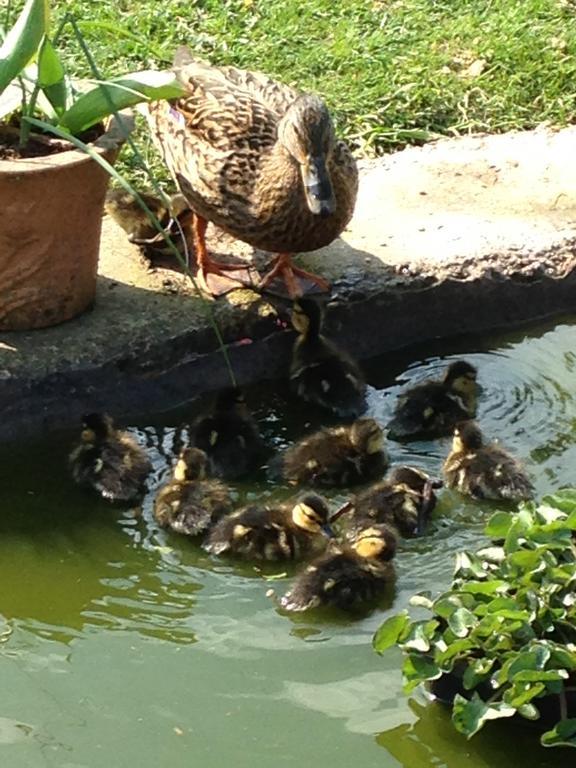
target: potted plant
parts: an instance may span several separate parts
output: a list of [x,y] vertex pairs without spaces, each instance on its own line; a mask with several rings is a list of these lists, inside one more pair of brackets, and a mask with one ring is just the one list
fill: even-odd
[[403,674],[407,693],[423,682],[434,696],[452,707],[452,720],[457,730],[471,738],[489,720],[504,718],[529,724],[539,730],[543,746],[576,745],[576,490],[567,490],[544,498],[540,504],[526,504],[516,513],[496,512],[489,521],[485,531],[495,543],[477,552],[458,554],[453,582],[448,590],[434,599],[428,594],[417,595],[411,602],[431,613],[428,618],[412,620],[405,611],[386,620],[375,635],[374,647],[380,654],[395,643],[405,652]]
[[15,330],[37,328],[55,324],[73,317],[92,305],[95,294],[102,211],[108,179],[107,171],[96,161],[99,156],[113,163],[130,128],[130,120],[118,115],[119,111],[145,100],[178,97],[183,91],[171,72],[142,71],[104,81],[99,78],[87,86],[68,77],[51,38],[49,0],[27,0],[18,18],[4,39],[0,52],[0,269],[0,330]]

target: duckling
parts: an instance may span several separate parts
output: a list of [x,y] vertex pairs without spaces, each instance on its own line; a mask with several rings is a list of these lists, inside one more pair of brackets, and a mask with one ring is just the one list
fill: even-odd
[[356,496],[352,502],[353,512],[351,530],[355,536],[357,532],[373,523],[388,523],[395,526],[403,537],[423,534],[427,523],[437,501],[434,490],[442,485],[441,481],[433,479],[420,469],[406,465],[402,465],[394,468],[384,480],[373,485]]
[[300,299],[294,302],[291,317],[292,325],[299,334],[294,344],[290,372],[290,386],[297,396],[306,401],[320,406],[344,418],[357,418],[366,408],[365,396],[366,386],[363,376],[356,362],[346,353],[322,335],[322,310],[318,303],[311,299]]
[[[107,192],[105,202],[105,210],[119,225],[128,235],[129,241],[142,246],[161,241],[161,235],[152,223],[134,195],[122,189],[112,189]],[[169,199],[169,206],[157,196],[144,192],[138,193],[148,208],[159,221],[165,231],[170,230],[172,222],[184,213],[190,210],[185,198],[179,193],[172,195]]]
[[211,554],[231,554],[251,559],[272,561],[296,559],[318,551],[325,547],[321,534],[329,537],[333,536],[329,523],[329,510],[326,500],[315,494],[306,494],[295,503],[287,503],[276,506],[272,505],[251,505],[237,511],[219,521],[210,532],[204,547]]
[[279,459],[280,471],[283,479],[293,485],[304,484],[328,487],[343,487],[378,479],[382,476],[388,463],[388,455],[384,445],[384,434],[382,429],[374,419],[367,418],[357,420],[351,424],[321,429],[307,436],[287,449]]
[[136,502],[144,494],[146,478],[152,469],[152,465],[146,453],[128,433],[116,429],[111,417],[104,413],[92,413],[84,417],[80,443],[70,452],[69,461],[73,478],[78,484],[91,487],[104,498],[113,502]]
[[479,427],[475,421],[467,421],[458,424],[454,431],[452,448],[442,467],[446,485],[476,499],[492,499],[514,501],[528,500],[533,497],[534,488],[521,463],[503,448],[494,443],[485,444]]
[[172,479],[160,488],[154,504],[154,516],[160,525],[171,529],[177,533],[194,536],[204,532],[217,521],[232,511],[232,502],[227,488],[220,480],[206,478],[206,471],[208,460],[204,451],[196,448],[183,448],[174,467]]
[[400,395],[392,420],[387,426],[389,437],[396,440],[425,437],[437,437],[450,434],[457,422],[474,417],[476,408],[477,369],[466,361],[455,361],[448,366],[441,380],[428,380],[409,389]]
[[386,588],[394,578],[394,569],[390,562],[395,554],[397,543],[397,534],[393,528],[384,524],[378,524],[360,531],[350,546],[337,546],[307,566],[297,577],[290,591],[280,599],[280,606],[289,611],[302,611],[323,606],[333,606],[347,611],[361,604],[375,600]]
[[224,389],[218,396],[212,413],[198,418],[191,426],[191,443],[205,452],[209,460],[210,474],[230,480],[236,479],[259,467],[267,455],[267,449],[254,420],[247,408],[242,392],[236,387]]

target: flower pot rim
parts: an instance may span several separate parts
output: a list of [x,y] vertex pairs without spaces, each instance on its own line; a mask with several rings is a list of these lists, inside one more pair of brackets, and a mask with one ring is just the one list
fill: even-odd
[[[49,171],[55,167],[75,165],[93,160],[88,153],[74,147],[68,150],[47,155],[28,158],[19,158],[0,160],[0,173],[19,175],[23,173],[41,173]],[[122,112],[119,121],[115,115],[109,120],[103,133],[93,142],[88,144],[100,154],[110,151],[118,151],[121,147],[127,136],[134,128],[134,118],[131,113]]]

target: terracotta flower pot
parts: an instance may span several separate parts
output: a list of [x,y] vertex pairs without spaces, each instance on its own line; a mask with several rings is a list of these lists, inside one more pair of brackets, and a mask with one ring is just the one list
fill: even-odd
[[[72,149],[64,152],[32,158],[0,161],[0,314],[0,330],[26,330],[54,325],[73,318],[94,303],[103,205],[109,176],[88,154]],[[114,119],[105,133],[91,145],[111,163],[115,161],[123,140],[123,133]]]

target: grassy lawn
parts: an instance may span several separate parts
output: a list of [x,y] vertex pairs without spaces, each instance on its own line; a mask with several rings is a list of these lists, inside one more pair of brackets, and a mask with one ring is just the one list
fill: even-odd
[[[323,94],[335,115],[339,129],[363,154],[379,153],[441,135],[457,135],[481,131],[496,132],[533,127],[545,120],[558,127],[573,121],[576,113],[576,0],[341,0],[310,0],[300,3],[292,0],[63,0],[54,4],[60,14],[65,8],[75,14],[104,74],[108,75],[127,69],[168,66],[175,46],[186,42],[198,55],[214,62],[261,69],[285,81]],[[75,41],[71,41],[70,59],[79,74],[89,74]]]

